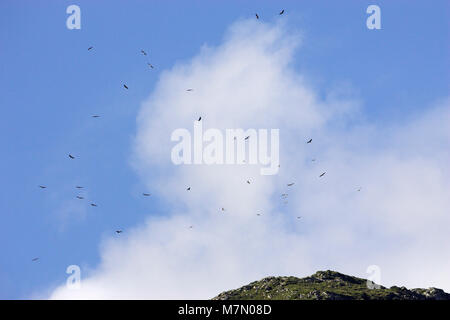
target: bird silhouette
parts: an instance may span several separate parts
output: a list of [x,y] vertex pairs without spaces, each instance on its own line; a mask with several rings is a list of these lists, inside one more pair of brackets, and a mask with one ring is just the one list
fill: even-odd
[[94,48],[92,47],[94,46],[92,46],[88,48],[88,51]]
[[153,69],[154,67],[152,64],[148,63],[147,63],[149,67]]
[[76,186],[77,189],[83,189],[83,187],[81,186]]
[[256,13],[255,12],[256,19],[259,19],[259,15]]
[[141,53],[145,56],[148,54],[143,50],[141,50]]
[[123,87],[126,89],[128,89],[127,85],[123,84]]
[[279,14],[280,15],[284,14],[284,10],[285,12],[284,8]]
[[115,232],[118,234],[122,233],[124,231],[120,230],[116,230]]
[[323,172],[319,177],[321,177],[325,175],[326,173],[327,172]]
[[193,89],[191,88],[190,88],[185,91],[191,92],[189,91],[193,91]]
[[97,115],[92,115],[92,118],[99,118],[101,116]]
[[293,185],[294,185],[294,183],[290,183],[286,185],[289,186],[289,187]]
[[33,258],[32,261],[34,262],[39,260],[39,257],[35,257],[37,258]]
[[69,158],[74,159],[76,158],[72,155],[70,153],[69,156],[68,154]]
[[312,138],[306,142],[308,143],[308,144],[312,142]]
[[81,196],[80,196],[77,196],[75,197],[81,200],[85,198]]
[[191,187],[189,187],[188,186],[187,191],[190,191],[191,189]]
[[93,203],[89,204],[94,207],[97,207],[97,204]]
[[199,121],[201,121],[202,117],[200,116],[198,120]]
[[143,193],[143,196],[150,196],[152,194],[148,193]]
[[48,188],[46,186],[40,185],[38,186],[42,189]]

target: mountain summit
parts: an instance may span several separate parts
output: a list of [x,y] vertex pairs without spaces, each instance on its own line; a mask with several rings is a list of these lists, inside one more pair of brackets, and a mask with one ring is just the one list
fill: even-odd
[[436,288],[420,289],[408,289],[404,287],[393,286],[389,288],[377,285],[378,289],[374,287],[374,283],[368,280],[347,275],[337,272],[328,270],[326,271],[319,271],[312,275],[304,278],[291,277],[267,277],[259,281],[256,281],[237,289],[224,292],[213,298],[213,300],[450,300],[450,295],[441,289]]

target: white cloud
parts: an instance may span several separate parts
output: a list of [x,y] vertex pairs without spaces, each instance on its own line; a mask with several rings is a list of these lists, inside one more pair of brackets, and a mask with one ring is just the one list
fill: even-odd
[[[416,117],[410,117],[401,124],[378,127],[359,120],[359,100],[350,98],[341,99],[330,93],[327,99],[320,99],[304,78],[291,68],[293,53],[300,43],[300,37],[281,25],[264,24],[257,21],[241,21],[231,27],[221,45],[215,48],[206,47],[188,64],[179,65],[163,73],[155,90],[141,108],[135,146],[134,165],[149,187],[157,191],[171,209],[172,214],[164,217],[150,217],[145,225],[126,232],[123,237],[104,243],[101,248],[102,262],[87,278],[82,278],[82,290],[72,291],[62,286],[54,291],[50,298],[154,298],[210,298],[221,292],[270,275],[305,276],[324,268],[365,277],[367,265],[380,265],[382,285],[437,286],[450,290],[450,280],[446,273],[450,268],[450,244],[448,230],[450,224],[449,123],[449,104],[447,100]],[[201,115],[204,128],[280,128],[280,173],[275,176],[260,176],[258,166],[236,165],[206,165],[174,166],[169,159],[174,143],[170,141],[171,132],[178,128],[192,129],[193,123]],[[288,192],[289,204],[283,205],[279,195]],[[312,144],[305,143],[310,136],[314,139]],[[318,177],[325,170],[326,176]]]

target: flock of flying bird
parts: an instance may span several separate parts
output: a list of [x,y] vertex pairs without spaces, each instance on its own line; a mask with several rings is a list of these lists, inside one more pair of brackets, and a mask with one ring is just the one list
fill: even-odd
[[[287,202],[288,193],[282,193],[281,197],[284,201],[285,205]],[[84,200],[84,196],[78,195],[75,197],[79,200]],[[141,50],[141,55],[147,56],[147,51]],[[76,159],[72,154],[68,154],[68,157],[72,160]],[[124,231],[119,229],[120,230],[115,230],[115,234],[120,234]],[[147,65],[152,69],[155,67],[151,63],[147,62]],[[97,207],[97,203],[92,202],[89,204],[93,207]],[[148,197],[152,195],[149,193],[142,193],[143,196]],[[289,188],[294,185],[294,182],[286,184]],[[39,185],[40,189],[45,189],[48,187],[43,185]],[[91,118],[99,118],[101,115],[92,115]],[[312,137],[305,143],[309,144],[312,143]],[[78,185],[74,187],[79,190],[84,188]],[[278,13],[279,15],[283,15],[285,11],[284,9]],[[319,175],[320,178],[324,176],[327,172],[324,172]],[[123,87],[128,90],[129,89],[127,85],[123,83]],[[194,89],[190,88],[185,91],[190,92],[194,91]],[[90,51],[95,47],[91,46],[86,50]],[[37,257],[32,259],[33,262],[40,259]],[[190,186],[185,190],[189,191],[192,190]],[[245,140],[247,140],[251,137],[246,135]],[[247,184],[251,184],[250,180],[246,180]],[[198,122],[202,120],[201,115],[198,119]],[[222,206],[221,211],[223,212],[226,210]],[[256,19],[260,18],[256,12]],[[257,213],[256,216],[261,216],[261,213]],[[297,219],[301,219],[301,216],[298,216]],[[313,163],[317,159],[312,159]],[[192,224],[189,229],[193,228]],[[361,191],[360,187],[357,191]],[[236,137],[233,138],[236,139]]]

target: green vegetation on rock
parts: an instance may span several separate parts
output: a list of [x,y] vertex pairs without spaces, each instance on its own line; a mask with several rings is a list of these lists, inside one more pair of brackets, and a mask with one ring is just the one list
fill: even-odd
[[[408,289],[404,287],[396,287],[386,288],[380,285],[378,289],[370,289],[368,285],[368,280],[342,274],[338,272],[328,270],[326,271],[319,271],[311,276],[305,278],[289,277],[269,277],[256,281],[237,289],[223,292],[212,300],[450,300],[450,295],[442,290],[437,288],[419,289]],[[374,284],[369,281],[369,284]]]

